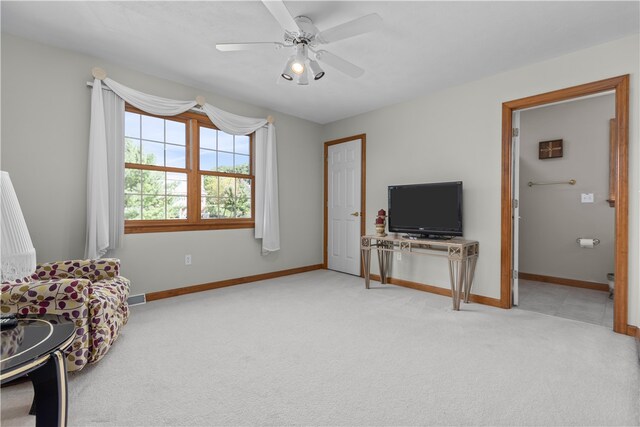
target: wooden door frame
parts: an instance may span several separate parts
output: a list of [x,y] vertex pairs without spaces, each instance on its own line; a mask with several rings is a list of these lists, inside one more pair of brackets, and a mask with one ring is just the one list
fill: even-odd
[[512,115],[514,111],[609,91],[615,91],[615,117],[617,121],[617,148],[615,180],[615,280],[614,305],[614,331],[623,334],[631,333],[635,328],[628,326],[628,181],[628,174],[629,82],[629,74],[615,77],[502,103],[502,143],[501,226],[501,289],[500,300],[502,308],[511,308],[513,257],[513,220],[512,177],[513,173],[512,158]]
[[[360,215],[361,219],[360,234],[361,236],[365,235],[366,203],[366,133],[324,142],[324,214],[323,247],[323,268],[328,269],[328,183],[328,150],[330,146],[357,140],[361,140],[361,198]],[[360,276],[363,277],[362,260],[360,260]]]

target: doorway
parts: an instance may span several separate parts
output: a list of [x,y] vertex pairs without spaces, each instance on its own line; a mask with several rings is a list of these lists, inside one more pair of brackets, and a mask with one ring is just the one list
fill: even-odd
[[613,169],[610,155],[613,143],[610,130],[615,112],[615,94],[611,91],[580,98],[514,111],[513,116],[513,127],[519,130],[513,138],[514,178],[514,267],[513,304],[522,309],[613,328],[613,292],[609,292],[608,280],[614,270],[614,214],[615,200],[610,183]]
[[323,262],[324,268],[355,275],[362,276],[362,269],[360,251],[360,237],[365,234],[366,202],[365,198],[366,190],[366,134],[352,136],[325,142],[324,147],[324,239]]
[[628,273],[628,120],[629,98],[629,74],[608,79],[503,103],[502,114],[502,137],[501,244],[501,307],[511,308],[513,287],[516,274],[514,268],[514,185],[513,138],[518,134],[513,125],[513,112],[520,110],[563,101],[609,91],[615,92],[615,133],[612,152],[614,169],[612,176],[613,195],[615,199],[614,270],[615,279],[613,331],[625,334],[630,333],[627,323]]

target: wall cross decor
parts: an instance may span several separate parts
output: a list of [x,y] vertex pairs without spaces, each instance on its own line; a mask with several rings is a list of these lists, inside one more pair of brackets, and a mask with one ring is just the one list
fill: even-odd
[[539,159],[543,159],[556,158],[563,157],[563,139],[554,140],[546,141],[539,142]]

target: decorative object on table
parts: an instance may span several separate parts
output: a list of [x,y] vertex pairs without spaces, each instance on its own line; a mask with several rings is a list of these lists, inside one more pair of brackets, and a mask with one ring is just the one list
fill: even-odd
[[18,316],[52,314],[60,315],[75,325],[74,341],[64,352],[67,362],[67,370],[72,371],[80,370],[88,363],[94,363],[104,357],[118,337],[123,326],[127,323],[129,314],[127,299],[129,295],[129,280],[119,275],[120,264],[118,259],[100,259],[96,260],[73,260],[38,265],[34,274],[25,278],[2,283],[0,310],[1,314],[14,313]]
[[36,252],[31,240],[27,226],[8,172],[2,171],[0,181],[1,229],[0,233],[1,243],[1,252],[2,256],[0,270],[0,281],[15,280],[28,276],[33,273],[36,267]]
[[379,210],[376,218],[375,223],[376,232],[377,236],[383,237],[386,236],[385,230],[386,222],[386,213],[384,209],[380,209],[382,210]]
[[559,139],[555,140],[545,141],[539,142],[539,159],[559,158],[563,157],[563,139]]

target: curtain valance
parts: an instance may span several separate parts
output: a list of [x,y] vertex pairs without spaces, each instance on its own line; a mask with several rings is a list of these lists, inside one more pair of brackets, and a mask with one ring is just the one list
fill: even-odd
[[[87,193],[87,232],[85,252],[85,258],[95,258],[103,256],[108,250],[119,248],[124,230],[123,200],[124,188],[124,101],[147,113],[163,116],[171,116],[182,114],[199,104],[215,126],[228,134],[245,135],[255,132],[255,239],[262,239],[262,254],[280,250],[279,227],[276,136],[274,124],[268,119],[246,117],[227,112],[207,103],[200,97],[195,101],[179,101],[151,95],[132,89],[106,77],[104,71],[94,69],[94,80],[92,92]],[[113,95],[103,97],[102,83],[112,91]]]

